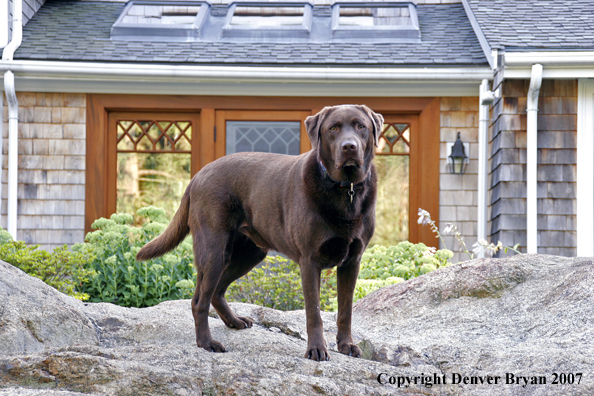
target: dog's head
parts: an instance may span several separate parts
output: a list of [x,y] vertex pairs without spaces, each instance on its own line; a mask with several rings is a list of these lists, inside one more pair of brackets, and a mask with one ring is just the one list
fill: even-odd
[[318,160],[323,163],[330,177],[337,182],[361,183],[367,177],[383,125],[383,116],[376,113],[364,105],[341,105],[337,106],[326,107],[315,115],[308,117],[305,121],[305,125],[314,150],[318,152]]

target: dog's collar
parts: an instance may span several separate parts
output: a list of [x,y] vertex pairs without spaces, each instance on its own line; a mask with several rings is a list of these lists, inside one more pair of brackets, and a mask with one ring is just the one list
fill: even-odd
[[365,179],[361,182],[357,184],[354,184],[348,181],[336,181],[330,177],[330,176],[326,168],[321,161],[318,161],[319,164],[321,169],[322,176],[327,179],[334,183],[339,185],[341,187],[351,187],[352,184],[355,187],[361,186],[366,182],[369,177],[370,172],[369,171]]
[[326,168],[321,161],[319,161],[319,165],[320,165],[323,177],[324,177],[336,184],[339,184],[341,188],[342,187],[350,187],[352,183],[348,181],[336,181],[330,177],[330,176]]

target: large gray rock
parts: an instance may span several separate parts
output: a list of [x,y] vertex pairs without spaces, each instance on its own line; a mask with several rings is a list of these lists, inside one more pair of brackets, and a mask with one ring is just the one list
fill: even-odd
[[[306,348],[304,311],[283,312],[246,304],[230,304],[237,313],[254,319],[254,328],[238,331],[227,328],[214,316],[210,321],[213,337],[224,344],[229,352],[222,354],[209,353],[195,346],[193,323],[188,300],[168,302],[146,309],[123,308],[110,304],[83,304],[62,294],[0,261],[0,395],[72,395],[74,391],[87,394],[148,395],[170,394],[179,395],[214,394],[308,395],[312,394],[355,395],[421,394],[426,395],[594,395],[594,350],[592,343],[594,328],[594,267],[591,259],[570,259],[538,255],[523,255],[508,259],[477,260],[442,269],[412,280],[377,291],[355,304],[353,322],[354,337],[363,350],[364,359],[355,359],[335,352],[335,314],[325,312],[323,316],[331,362],[314,362],[301,358]],[[540,380],[544,376],[547,384],[506,384],[506,374]],[[428,387],[420,384],[421,376],[432,379],[445,377],[446,383]],[[573,379],[574,384],[553,384],[554,373],[563,373],[563,382]],[[475,384],[470,381],[490,380],[491,384]],[[398,386],[398,381],[407,381],[407,377],[413,384]],[[459,373],[462,383],[452,383]],[[579,385],[575,376],[582,373]]]

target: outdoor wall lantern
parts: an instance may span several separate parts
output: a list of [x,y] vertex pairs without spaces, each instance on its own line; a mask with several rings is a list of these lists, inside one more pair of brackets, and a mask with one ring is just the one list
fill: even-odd
[[465,146],[466,144],[461,141],[460,136],[460,132],[458,132],[456,141],[451,147],[451,153],[448,157],[448,161],[450,168],[450,172],[453,174],[464,174],[468,163],[470,158],[466,154]]

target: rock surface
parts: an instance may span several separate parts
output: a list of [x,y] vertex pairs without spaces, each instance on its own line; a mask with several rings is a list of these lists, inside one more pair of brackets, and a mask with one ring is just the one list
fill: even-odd
[[[441,269],[409,281],[378,290],[355,304],[353,322],[355,341],[362,347],[364,359],[356,359],[336,353],[335,313],[323,313],[327,343],[331,350],[331,362],[314,362],[301,358],[307,348],[304,311],[283,312],[246,304],[230,304],[237,314],[254,318],[254,328],[239,331],[226,328],[218,318],[209,319],[213,337],[224,344],[229,352],[222,354],[209,353],[195,346],[193,323],[188,300],[167,302],[146,309],[124,308],[110,304],[85,304],[62,294],[5,263],[0,263],[0,395],[70,396],[83,394],[94,395],[219,395],[305,395],[318,394],[341,395],[594,395],[594,268],[592,259],[572,259],[540,255],[523,255],[505,259],[481,259]],[[377,379],[380,372],[382,382],[412,380],[412,385],[380,384]],[[447,383],[426,387],[425,380],[444,377]],[[519,384],[505,384],[509,372]],[[462,383],[451,384],[458,374]]]

